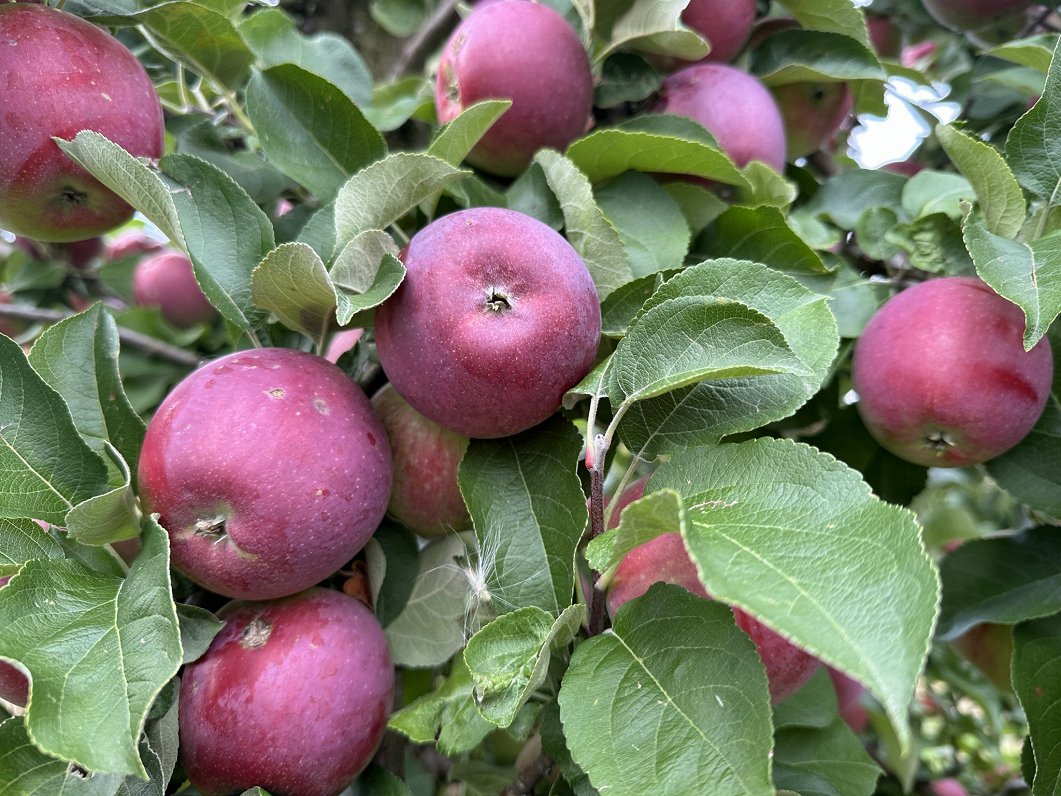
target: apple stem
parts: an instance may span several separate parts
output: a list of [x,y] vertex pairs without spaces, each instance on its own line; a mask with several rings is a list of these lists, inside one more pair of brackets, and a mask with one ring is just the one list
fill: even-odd
[[[591,492],[590,497],[590,531],[589,542],[604,532],[604,521],[603,468],[596,466],[590,469]],[[604,629],[604,596],[597,586],[602,574],[594,569],[593,574],[593,587],[587,596],[590,602],[590,618],[588,631],[591,637],[600,634]],[[595,448],[597,440],[593,441]]]

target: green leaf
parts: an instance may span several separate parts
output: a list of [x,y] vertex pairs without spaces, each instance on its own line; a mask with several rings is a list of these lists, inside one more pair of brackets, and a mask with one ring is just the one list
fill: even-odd
[[840,718],[836,717],[826,728],[787,727],[776,732],[773,758],[773,776],[775,786],[805,796],[871,796],[875,791],[876,782],[882,773],[857,736]]
[[107,472],[102,460],[80,437],[63,398],[46,384],[32,368],[19,345],[0,334],[0,517],[13,518],[31,517],[50,523],[63,524],[68,510],[106,489]]
[[90,778],[85,778],[82,773],[74,771],[67,761],[47,756],[36,747],[30,738],[22,717],[8,719],[0,724],[0,777],[0,793],[22,796],[54,796],[59,793],[65,796],[114,796],[122,780],[121,775],[96,773]]
[[376,614],[382,626],[387,627],[394,618],[399,615],[411,595],[419,568],[418,537],[398,523],[385,519],[365,548],[365,556]]
[[[1049,398],[1042,415],[1034,428],[1018,445],[987,463],[987,470],[1000,486],[1022,502],[1054,517],[1061,517],[1061,460],[1057,455],[1061,441],[1061,404],[1056,393]],[[1055,341],[1053,350],[1059,350]]]
[[412,117],[426,111],[433,114],[434,109],[433,82],[422,76],[409,76],[391,83],[375,85],[373,92],[371,106],[363,108],[366,115],[375,127],[382,132],[390,132],[402,126]]
[[1021,307],[1027,319],[1024,341],[1025,350],[1030,350],[1047,332],[1050,326],[1061,311],[1061,232],[1054,232],[1029,244],[1003,238],[988,231],[977,221],[969,219],[964,226],[965,242],[976,266],[978,275],[1000,295]]
[[1061,612],[1061,539],[1053,528],[1039,527],[1026,530],[1012,536],[968,541],[945,557],[940,565],[943,593],[937,636],[943,640],[953,640],[975,625],[985,622],[1013,624]]
[[122,385],[118,362],[119,342],[117,327],[112,317],[97,303],[84,312],[61,321],[48,328],[35,342],[29,357],[30,364],[63,399],[69,408],[75,425],[81,435],[93,450],[107,462],[105,446],[109,441],[120,454],[131,472],[135,473],[145,425],[128,401]]
[[911,265],[924,271],[952,275],[973,275],[975,271],[973,263],[962,237],[961,226],[952,219],[937,212],[910,223],[901,223],[886,232],[884,236],[886,242],[895,246],[907,253]]
[[792,278],[757,263],[716,259],[685,270],[659,288],[645,305],[645,310],[682,295],[712,297],[720,303],[732,302],[749,307],[769,318],[802,365],[795,372],[706,382],[633,405],[620,425],[620,435],[629,448],[644,458],[700,444],[712,444],[728,434],[745,432],[790,415],[818,391],[828,374],[840,343],[835,320],[824,297],[805,288]]
[[335,203],[335,226],[338,245],[343,246],[361,232],[385,229],[432,195],[469,173],[458,169],[431,155],[404,152],[391,155],[364,168],[348,180],[340,190]]
[[391,772],[376,763],[371,763],[351,786],[353,790],[351,795],[348,791],[346,796],[413,796],[413,792],[408,785]]
[[566,157],[593,183],[633,170],[684,175],[721,182],[744,188],[748,187],[747,180],[728,157],[717,145],[693,136],[686,128],[682,130],[654,130],[613,128],[597,130],[574,142],[567,148]]
[[596,285],[598,296],[602,299],[615,289],[631,279],[631,270],[622,239],[596,203],[590,182],[570,160],[551,150],[542,150],[534,157],[534,163],[541,167],[550,188],[558,199],[564,216],[566,237],[584,262]]
[[672,277],[677,271],[654,274],[633,280],[615,291],[602,303],[602,334],[618,339],[625,336],[630,323],[639,313],[644,304],[661,284],[663,277]]
[[570,786],[574,796],[598,796],[598,792],[590,783],[588,776],[572,759],[561,722],[559,705],[554,699],[543,708],[540,730],[543,752],[556,762],[565,780]]
[[663,77],[642,57],[634,53],[618,52],[607,58],[603,63],[601,81],[597,84],[594,94],[594,106],[600,108],[612,108],[627,103],[642,102],[659,89]]
[[20,661],[32,675],[31,701],[27,715],[28,729],[40,750],[74,762],[91,771],[112,772],[147,777],[136,747],[148,710],[165,683],[175,675],[182,659],[175,607],[170,592],[168,538],[156,522],[145,522],[142,550],[125,579],[95,573],[76,561],[29,561],[0,593],[0,622],[6,630],[0,641],[0,656]]
[[778,270],[805,273],[824,273],[828,270],[821,257],[789,226],[783,213],[776,207],[730,207],[716,219],[714,234],[708,237],[706,250],[700,253],[709,258],[727,257],[764,263]]
[[285,243],[272,250],[253,271],[251,277],[251,297],[256,306],[271,312],[288,328],[305,333],[318,343],[327,334],[332,315],[336,307],[336,291],[321,259],[311,247],[304,243]]
[[902,192],[907,180],[903,176],[882,170],[851,170],[827,181],[806,206],[807,210],[818,216],[827,218],[843,230],[853,230],[863,212],[868,208],[881,207],[897,208],[902,206]]
[[534,606],[518,609],[494,620],[477,632],[469,641],[463,655],[475,686],[474,695],[479,712],[489,721],[501,728],[510,726],[519,710],[546,680],[551,652],[565,648],[578,633],[587,613],[584,604],[569,605],[558,617]]
[[963,177],[956,174],[925,169],[909,179],[903,189],[902,198],[902,206],[905,213],[912,221],[940,213],[954,220],[960,220],[962,216],[961,202],[970,200],[974,192],[970,182]]
[[1033,107],[1014,124],[1006,140],[1005,153],[1010,167],[1021,185],[1053,206],[1061,203],[1061,122],[1059,122],[1058,109],[1061,105],[1061,58],[1057,57],[1061,44],[1060,40],[1055,50],[1042,94]]
[[348,40],[335,33],[324,32],[306,36],[299,32],[293,19],[279,8],[260,8],[240,23],[239,32],[257,57],[260,68],[266,69],[285,63],[295,64],[303,69],[324,79],[341,90],[354,103],[363,107],[371,103],[373,84],[372,77],[367,65]]
[[25,562],[38,559],[59,560],[64,557],[63,551],[58,542],[31,519],[0,519],[0,577],[15,574]]
[[195,606],[179,603],[176,607],[183,653],[182,663],[187,664],[195,661],[207,651],[213,639],[223,626],[225,622],[218,620],[216,616],[208,610]]
[[250,329],[261,324],[264,319],[262,311],[255,307],[251,299],[251,272],[275,245],[272,225],[267,216],[230,177],[206,161],[189,155],[168,155],[161,160],[161,170],[184,188],[172,193],[189,255],[197,278],[205,294],[226,319],[241,329]]
[[808,30],[838,33],[852,38],[867,46],[870,42],[865,21],[861,12],[847,0],[783,0],[783,5],[804,28]]
[[247,90],[246,108],[266,154],[281,172],[308,188],[323,202],[331,201],[348,178],[360,169],[384,156],[387,148],[383,137],[367,120],[355,104],[337,86],[295,64],[281,64],[253,74]]
[[[373,281],[363,293],[350,293],[345,286],[336,282],[338,305],[336,315],[338,321],[341,326],[349,325],[358,314],[382,304],[396,291],[406,274],[406,270],[402,262],[390,252],[384,252]],[[333,269],[333,275],[341,272],[345,279],[346,267],[353,267],[349,259],[340,258]],[[361,243],[366,234],[379,231],[371,231],[355,237],[344,250],[344,254],[353,246],[360,248]],[[361,248],[361,254],[365,254],[365,250]]]
[[441,159],[455,167],[459,166],[483,136],[493,125],[512,105],[512,100],[485,100],[476,103],[463,110],[458,117],[441,128],[428,148],[427,154]]
[[109,442],[105,444],[104,456],[112,465],[118,477],[109,480],[113,488],[106,492],[88,499],[75,506],[66,514],[65,525],[70,536],[85,544],[100,544],[133,538],[139,535],[139,512],[133,492],[129,467]]
[[596,202],[606,218],[618,232],[623,242],[630,270],[637,277],[680,267],[688,252],[691,239],[691,232],[679,205],[656,181],[647,175],[630,171],[596,191]]
[[657,470],[648,488],[673,488],[685,498],[688,522],[685,542],[706,590],[718,599],[733,603],[818,657],[866,685],[881,700],[904,747],[910,743],[907,709],[927,654],[938,607],[939,575],[924,549],[913,513],[877,500],[855,470],[808,446],[778,439],[760,438],[749,442],[683,451]]
[[465,545],[459,536],[451,536],[433,541],[421,551],[419,569],[412,591],[402,610],[385,629],[395,665],[411,667],[426,667],[439,665],[450,659],[465,642],[464,623],[469,596],[469,580],[456,559],[465,555]]
[[643,796],[650,793],[699,794],[708,782],[712,796],[774,796],[770,778],[770,711],[765,676],[751,640],[737,628],[728,607],[693,595],[671,584],[654,584],[645,595],[622,606],[612,629],[579,645],[564,676],[559,695],[561,718],[571,755],[598,791],[616,796]]
[[1005,43],[987,50],[985,54],[1006,60],[1019,65],[1033,69],[1045,75],[1049,72],[1053,52],[1059,39],[1055,34],[1046,34],[1027,38]]
[[536,606],[557,617],[572,601],[575,550],[588,521],[586,502],[575,468],[583,441],[569,421],[555,416],[539,426],[515,436],[496,440],[472,440],[459,468],[459,486],[470,513],[479,544],[481,576],[490,597],[490,605],[500,614],[520,608]]
[[700,36],[683,25],[680,20],[681,13],[687,4],[687,0],[634,0],[612,26],[605,46],[594,54],[594,62],[600,62],[617,49],[635,50],[680,58],[684,60],[695,61],[704,57],[711,49]]
[[992,146],[950,125],[941,125],[936,128],[936,136],[948,156],[973,187],[988,230],[992,233],[1007,238],[1012,238],[1019,232],[1025,220],[1026,206],[1023,191],[1002,155]]
[[80,131],[72,141],[57,141],[65,153],[157,226],[174,244],[183,249],[187,249],[173,196],[165,182],[141,159],[135,157],[102,135],[93,131]]
[[380,25],[388,34],[397,38],[406,38],[413,35],[429,19],[433,6],[431,0],[370,0],[369,11],[372,19]]
[[1049,618],[1018,625],[1014,632],[1013,683],[1028,721],[1031,746],[1034,757],[1035,773],[1031,790],[1032,796],[1053,796],[1061,787],[1061,748],[1057,743],[1058,734],[1061,729],[1061,637],[1061,614]]
[[462,656],[457,656],[454,660],[452,671],[441,686],[434,691],[421,697],[392,714],[387,727],[404,735],[415,743],[431,743],[437,740],[438,750],[447,755],[458,755],[475,748],[496,726],[482,717],[476,708],[473,696],[474,683]]
[[801,29],[782,31],[771,35],[755,49],[752,69],[767,86],[774,87],[803,82],[866,80],[884,81],[887,77],[877,58],[867,44],[842,34]]
[[182,2],[166,2],[149,8],[135,15],[135,19],[150,32],[152,42],[174,60],[185,65],[197,74],[206,78],[221,89],[235,90],[243,84],[254,56],[231,21],[225,16],[201,4]]

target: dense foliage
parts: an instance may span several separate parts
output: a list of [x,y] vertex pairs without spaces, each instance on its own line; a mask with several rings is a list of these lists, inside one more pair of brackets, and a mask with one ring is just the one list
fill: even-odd
[[[395,447],[391,511],[353,560],[298,567],[327,590],[298,600],[360,599],[374,609],[394,667],[393,712],[371,762],[299,759],[275,796],[358,774],[343,794],[831,795],[1061,792],[1061,368],[1048,366],[1061,358],[1061,15],[1034,5],[964,33],[944,27],[916,0],[759,0],[757,29],[733,63],[777,96],[785,125],[760,154],[745,154],[771,135],[742,87],[698,122],[685,112],[675,70],[710,53],[710,43],[680,21],[688,0],[542,0],[571,31],[563,64],[585,62],[586,79],[548,72],[561,59],[543,59],[537,113],[508,126],[519,105],[490,93],[453,109],[455,62],[442,49],[459,20],[515,1],[388,0],[352,4],[357,25],[330,32],[323,5],[222,0],[65,0],[63,11],[104,27],[143,63],[165,110],[165,155],[139,158],[99,131],[54,129],[61,151],[139,212],[95,244],[0,233],[0,580],[0,784],[0,794],[197,794],[189,730],[180,728],[181,681],[203,676],[224,637],[236,672],[252,667],[243,651],[279,648],[282,635],[258,615],[201,586],[196,555],[250,556],[226,507],[177,527],[174,451],[221,483],[245,472],[264,508],[246,533],[298,533],[274,567],[225,595],[281,594],[290,563],[334,515],[298,513],[296,490],[312,488],[369,427],[366,463],[384,426]],[[922,467],[881,446],[852,389],[852,353],[865,326],[891,296],[927,280],[978,276],[1016,320],[1015,348],[1036,352],[1042,395],[1011,448],[962,468]],[[495,393],[437,378],[431,357],[460,356],[462,340],[436,342],[462,295],[443,281],[420,291],[412,331],[414,278],[457,256],[445,248],[483,207],[504,207],[535,220],[532,234],[498,233],[503,260],[559,269],[549,247],[565,238],[587,268],[598,302],[550,311],[576,291],[550,269],[533,301],[491,285],[488,311],[550,317],[547,332],[504,361],[479,363]],[[218,382],[205,443],[143,442],[161,403],[190,372],[210,390],[219,356],[265,347],[298,349],[336,361],[340,395],[356,381],[382,417],[330,428],[332,404],[316,396],[297,425],[243,413],[240,392]],[[962,417],[994,440],[1017,404],[986,400],[1017,378],[977,363],[1004,333],[991,321],[941,350],[934,318],[910,318],[911,330],[874,344],[942,375],[933,405],[991,406]],[[235,696],[214,705],[234,725],[231,755],[217,735],[195,742],[231,768],[314,735],[321,705],[343,705],[343,726],[369,720],[370,706],[352,708],[324,677],[333,651],[358,641],[330,641],[291,668],[293,703],[276,708],[276,738],[256,740]],[[411,402],[477,397],[465,434],[496,405],[502,431],[485,440],[434,428],[397,446],[403,415],[386,372]],[[924,122],[923,140],[902,164],[863,169],[873,153],[848,147],[891,105]],[[677,532],[689,561],[669,559],[609,618],[604,595],[631,550]],[[434,515],[393,502],[457,465],[461,501]],[[770,656],[787,642],[827,664],[780,695]],[[192,270],[161,284],[136,269],[161,244],[187,255]],[[4,103],[11,69],[0,78],[0,144],[15,152],[15,117],[35,110]],[[505,139],[572,126],[564,141],[512,154]],[[516,39],[485,51],[532,48],[531,22],[489,35]],[[0,219],[15,217],[16,198],[0,152]],[[954,103],[944,124],[912,99],[919,92]],[[388,697],[375,655],[364,688]],[[545,411],[522,425],[507,418],[545,400]],[[286,382],[260,398],[295,399]],[[165,300],[203,291],[176,309]]]

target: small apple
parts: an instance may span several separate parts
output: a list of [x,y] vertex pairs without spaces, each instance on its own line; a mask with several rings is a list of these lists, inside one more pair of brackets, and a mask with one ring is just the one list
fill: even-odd
[[509,99],[513,103],[478,143],[466,160],[476,166],[498,176],[513,176],[523,171],[540,148],[563,149],[586,130],[592,112],[593,80],[588,57],[576,32],[565,19],[546,5],[524,0],[498,0],[476,7],[453,32],[442,51],[436,79],[435,92],[438,121],[445,125],[474,103],[490,99]]
[[952,778],[946,778],[934,782],[929,785],[929,793],[933,796],[968,796],[968,791],[959,780]]
[[711,62],[730,62],[741,52],[747,42],[756,18],[756,0],[691,0],[681,14],[681,22],[704,37],[711,46],[711,50],[704,60]]
[[383,425],[390,444],[393,467],[393,484],[388,510],[391,515],[422,536],[433,537],[470,528],[471,521],[460,491],[457,478],[459,464],[469,442],[468,438],[450,431],[419,413],[403,399],[391,384],[386,384],[372,398],[372,404]]
[[163,120],[160,102],[151,81],[137,58],[107,32],[73,15],[41,4],[0,4],[0,75],[5,75],[0,84],[0,135],[0,227],[39,240],[57,242],[92,238],[125,222],[132,214],[132,208],[65,155],[51,138],[71,139],[85,128],[102,134],[136,156],[158,159],[163,153]]
[[[689,557],[679,533],[664,533],[634,548],[621,561],[609,586],[606,597],[609,614],[614,617],[621,604],[644,594],[654,582],[672,583],[704,598],[710,597],[699,579],[695,565]],[[754,642],[766,672],[772,703],[776,704],[802,687],[822,664],[818,659],[799,648],[740,609],[733,607],[735,622]],[[629,486],[617,500],[616,506],[620,510],[643,495],[648,478],[642,478]],[[614,511],[610,525],[617,525],[619,511]]]
[[952,646],[983,673],[999,690],[1012,693],[1011,674],[1012,659],[1014,646],[1012,626],[995,623],[982,623],[974,626],[952,642]]
[[754,77],[734,67],[725,64],[703,63],[687,67],[672,74],[662,83],[660,99],[653,110],[688,117],[701,124],[714,136],[721,148],[739,168],[754,160],[760,160],[778,171],[783,171],[786,159],[785,128],[777,104],[770,92]]
[[975,277],[946,277],[923,282],[894,295],[869,321],[855,347],[852,363],[852,383],[859,397],[858,410],[869,432],[888,450],[907,461],[925,466],[962,467],[988,461],[1017,444],[1035,426],[1049,396],[1054,372],[1049,341],[1044,337],[1032,350],[1025,353],[1022,342],[1025,324],[1024,312]]
[[203,656],[185,668],[178,702],[180,757],[190,782],[205,796],[226,796],[259,786],[275,796],[336,796],[366,766],[380,743],[392,705],[394,673],[385,635],[372,612],[360,601],[336,591],[313,589],[284,599],[262,603],[232,602],[217,614],[227,622]]
[[840,130],[850,115],[853,105],[853,96],[847,83],[839,82],[808,82],[783,85],[771,90],[780,110],[786,133],[787,156],[792,159],[806,156],[822,149]]
[[861,698],[866,689],[862,684],[830,666],[826,666],[827,672],[833,684],[837,699],[838,712],[842,720],[857,733],[865,730],[869,722],[869,716],[867,711],[861,703]]
[[157,251],[164,246],[161,242],[141,232],[125,232],[105,245],[103,258],[110,263],[116,261],[139,254],[145,254]]
[[883,14],[866,13],[866,22],[870,40],[874,49],[880,57],[890,59],[897,59],[900,55],[902,48],[902,34],[891,17]]
[[[13,664],[0,660],[0,699],[18,707],[25,707],[28,701],[29,693],[29,680],[26,674],[19,668]],[[0,577],[0,588],[6,585],[11,576]]]
[[299,592],[337,571],[362,548],[385,514],[391,483],[391,461],[386,435],[365,394],[339,368],[319,357],[290,349],[267,348],[234,353],[207,364],[185,378],[165,399],[148,425],[138,466],[140,494],[147,512],[159,512],[161,525],[170,533],[172,564],[192,580],[219,594],[246,599],[267,599]]
[[211,321],[218,315],[196,280],[191,262],[186,255],[178,251],[166,250],[145,257],[137,264],[133,273],[133,290],[138,305],[148,307],[158,307],[165,319],[174,326],[184,328]]
[[380,365],[397,391],[424,416],[464,436],[490,438],[509,436],[539,424],[560,408],[562,396],[591,370],[598,347],[601,327],[600,307],[594,283],[580,257],[566,240],[546,224],[521,213],[500,208],[484,207],[459,211],[439,218],[418,232],[401,255],[408,272],[399,289],[375,313],[375,332]]

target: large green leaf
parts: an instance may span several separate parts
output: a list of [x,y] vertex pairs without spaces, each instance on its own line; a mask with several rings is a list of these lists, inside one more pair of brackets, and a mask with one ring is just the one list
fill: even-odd
[[572,756],[598,791],[616,796],[643,796],[647,794],[699,794],[709,782],[712,796],[773,796],[770,778],[770,712],[765,676],[750,639],[735,627],[731,612],[723,605],[705,600],[670,584],[656,584],[643,596],[624,605],[618,612],[612,629],[581,644],[572,657],[559,693],[561,719]]
[[559,202],[564,218],[566,236],[589,270],[601,299],[633,277],[621,236],[596,203],[590,182],[571,161],[551,150],[542,150],[535,156],[534,163],[541,167],[550,188]]
[[683,25],[679,17],[689,0],[634,0],[611,26],[606,45],[594,53],[594,61],[599,62],[618,49],[633,49],[695,61],[704,57],[709,51],[709,47],[699,35]]
[[789,226],[783,213],[777,207],[759,207],[753,208],[736,206],[729,209],[716,219],[714,233],[707,238],[705,248],[698,252],[710,258],[728,257],[737,260],[748,260],[763,263],[777,270],[801,273],[825,273],[827,269],[821,257]]
[[62,525],[68,511],[76,505],[106,490],[107,472],[103,461],[81,438],[64,401],[32,368],[21,348],[9,338],[0,334],[0,517],[15,518],[30,517]]
[[1008,163],[1020,184],[1052,206],[1061,203],[1061,115],[1057,112],[1061,106],[1061,58],[1057,57],[1061,46],[1060,40],[1055,50],[1042,94],[1031,109],[1014,124],[1007,138],[1005,150]]
[[656,181],[647,175],[630,171],[595,192],[596,202],[609,222],[618,232],[625,248],[628,266],[618,271],[624,280],[631,279],[630,272],[637,277],[681,267],[688,252],[691,238],[690,229],[678,204]]
[[295,64],[281,64],[253,74],[247,90],[247,112],[253,122],[263,149],[280,171],[311,190],[323,203],[333,199],[342,185],[353,173],[385,155],[386,145],[381,134],[370,124],[355,104],[335,85]]
[[168,155],[161,160],[162,171],[184,188],[172,193],[189,255],[197,278],[205,294],[226,319],[241,329],[251,329],[263,323],[264,315],[251,301],[251,272],[275,246],[273,228],[267,216],[227,174],[202,159],[187,155]]
[[126,398],[118,367],[119,343],[116,323],[98,302],[88,310],[51,326],[36,340],[29,356],[30,363],[46,382],[62,397],[69,408],[75,425],[89,446],[106,461],[105,443],[110,442],[124,459],[131,471],[135,474],[145,426]]
[[783,5],[802,26],[808,30],[838,33],[855,39],[868,46],[870,42],[866,23],[860,10],[847,0],[783,0]]
[[1061,539],[1054,528],[1039,527],[1026,530],[1014,536],[968,541],[945,557],[940,567],[943,589],[943,596],[937,635],[945,641],[957,638],[972,627],[983,622],[1012,624],[1061,612]]
[[812,653],[866,685],[881,700],[904,746],[911,742],[906,712],[927,654],[937,613],[940,587],[938,574],[922,543],[914,514],[876,499],[857,472],[811,447],[778,439],[760,438],[749,442],[683,451],[658,469],[648,489],[671,488],[683,495],[687,509],[686,545],[709,594],[735,604]]
[[748,431],[790,415],[821,388],[840,344],[836,323],[825,297],[808,290],[792,278],[757,263],[725,259],[707,262],[685,270],[658,288],[644,306],[644,313],[652,309],[659,316],[662,304],[681,296],[710,298],[721,304],[732,302],[768,318],[798,362],[781,374],[776,374],[708,381],[634,404],[622,421],[619,432],[627,446],[645,457],[696,445],[716,442],[725,435]]
[[123,780],[120,774],[95,774],[89,779],[72,767],[68,762],[46,755],[35,746],[28,734],[22,717],[8,719],[0,724],[0,793],[21,796],[114,796]]
[[575,470],[582,440],[569,421],[556,417],[517,436],[494,440],[473,440],[462,460],[459,471],[460,488],[471,515],[479,544],[481,577],[495,612],[503,613],[534,605],[557,617],[573,600],[575,550],[588,521],[585,497]]
[[1007,239],[989,232],[981,223],[970,219],[964,226],[964,238],[980,277],[1001,295],[1021,307],[1027,320],[1023,346],[1028,351],[1046,334],[1050,326],[1061,311],[1061,230],[1028,243]]
[[252,272],[251,285],[252,300],[258,307],[271,311],[288,328],[303,332],[319,343],[326,335],[336,307],[336,295],[335,288],[321,259],[311,247],[303,243],[285,243],[270,252]]
[[1028,720],[1031,748],[1034,756],[1035,774],[1031,790],[1032,796],[1053,796],[1061,790],[1061,746],[1057,741],[1061,728],[1061,614],[1017,626],[1014,633],[1013,679],[1016,691]]
[[55,539],[32,520],[28,519],[0,519],[0,577],[13,574],[27,561],[38,559],[60,559],[64,557],[62,548]]
[[[1000,485],[1022,502],[1054,517],[1061,517],[1061,458],[1056,454],[1061,447],[1061,405],[1055,388],[1055,394],[1050,397],[1042,415],[1034,428],[1018,445],[987,463],[988,472]],[[1058,343],[1054,340],[1054,351],[1058,352]]]
[[955,165],[974,187],[988,232],[1010,239],[1019,232],[1025,220],[1026,205],[1022,189],[999,151],[988,144],[950,125],[941,125],[936,128],[937,139]]
[[822,81],[873,80],[884,81],[887,76],[873,52],[866,44],[842,34],[796,29],[772,34],[755,50],[753,68],[767,86],[780,86],[789,84]]
[[0,640],[0,655],[20,661],[33,677],[27,721],[28,729],[39,749],[93,771],[147,776],[138,752],[138,742],[149,708],[165,683],[176,674],[182,658],[177,619],[171,593],[167,534],[154,522],[147,521],[144,529],[142,550],[125,579],[94,572],[75,560],[28,562],[0,593],[0,623],[6,629]]

